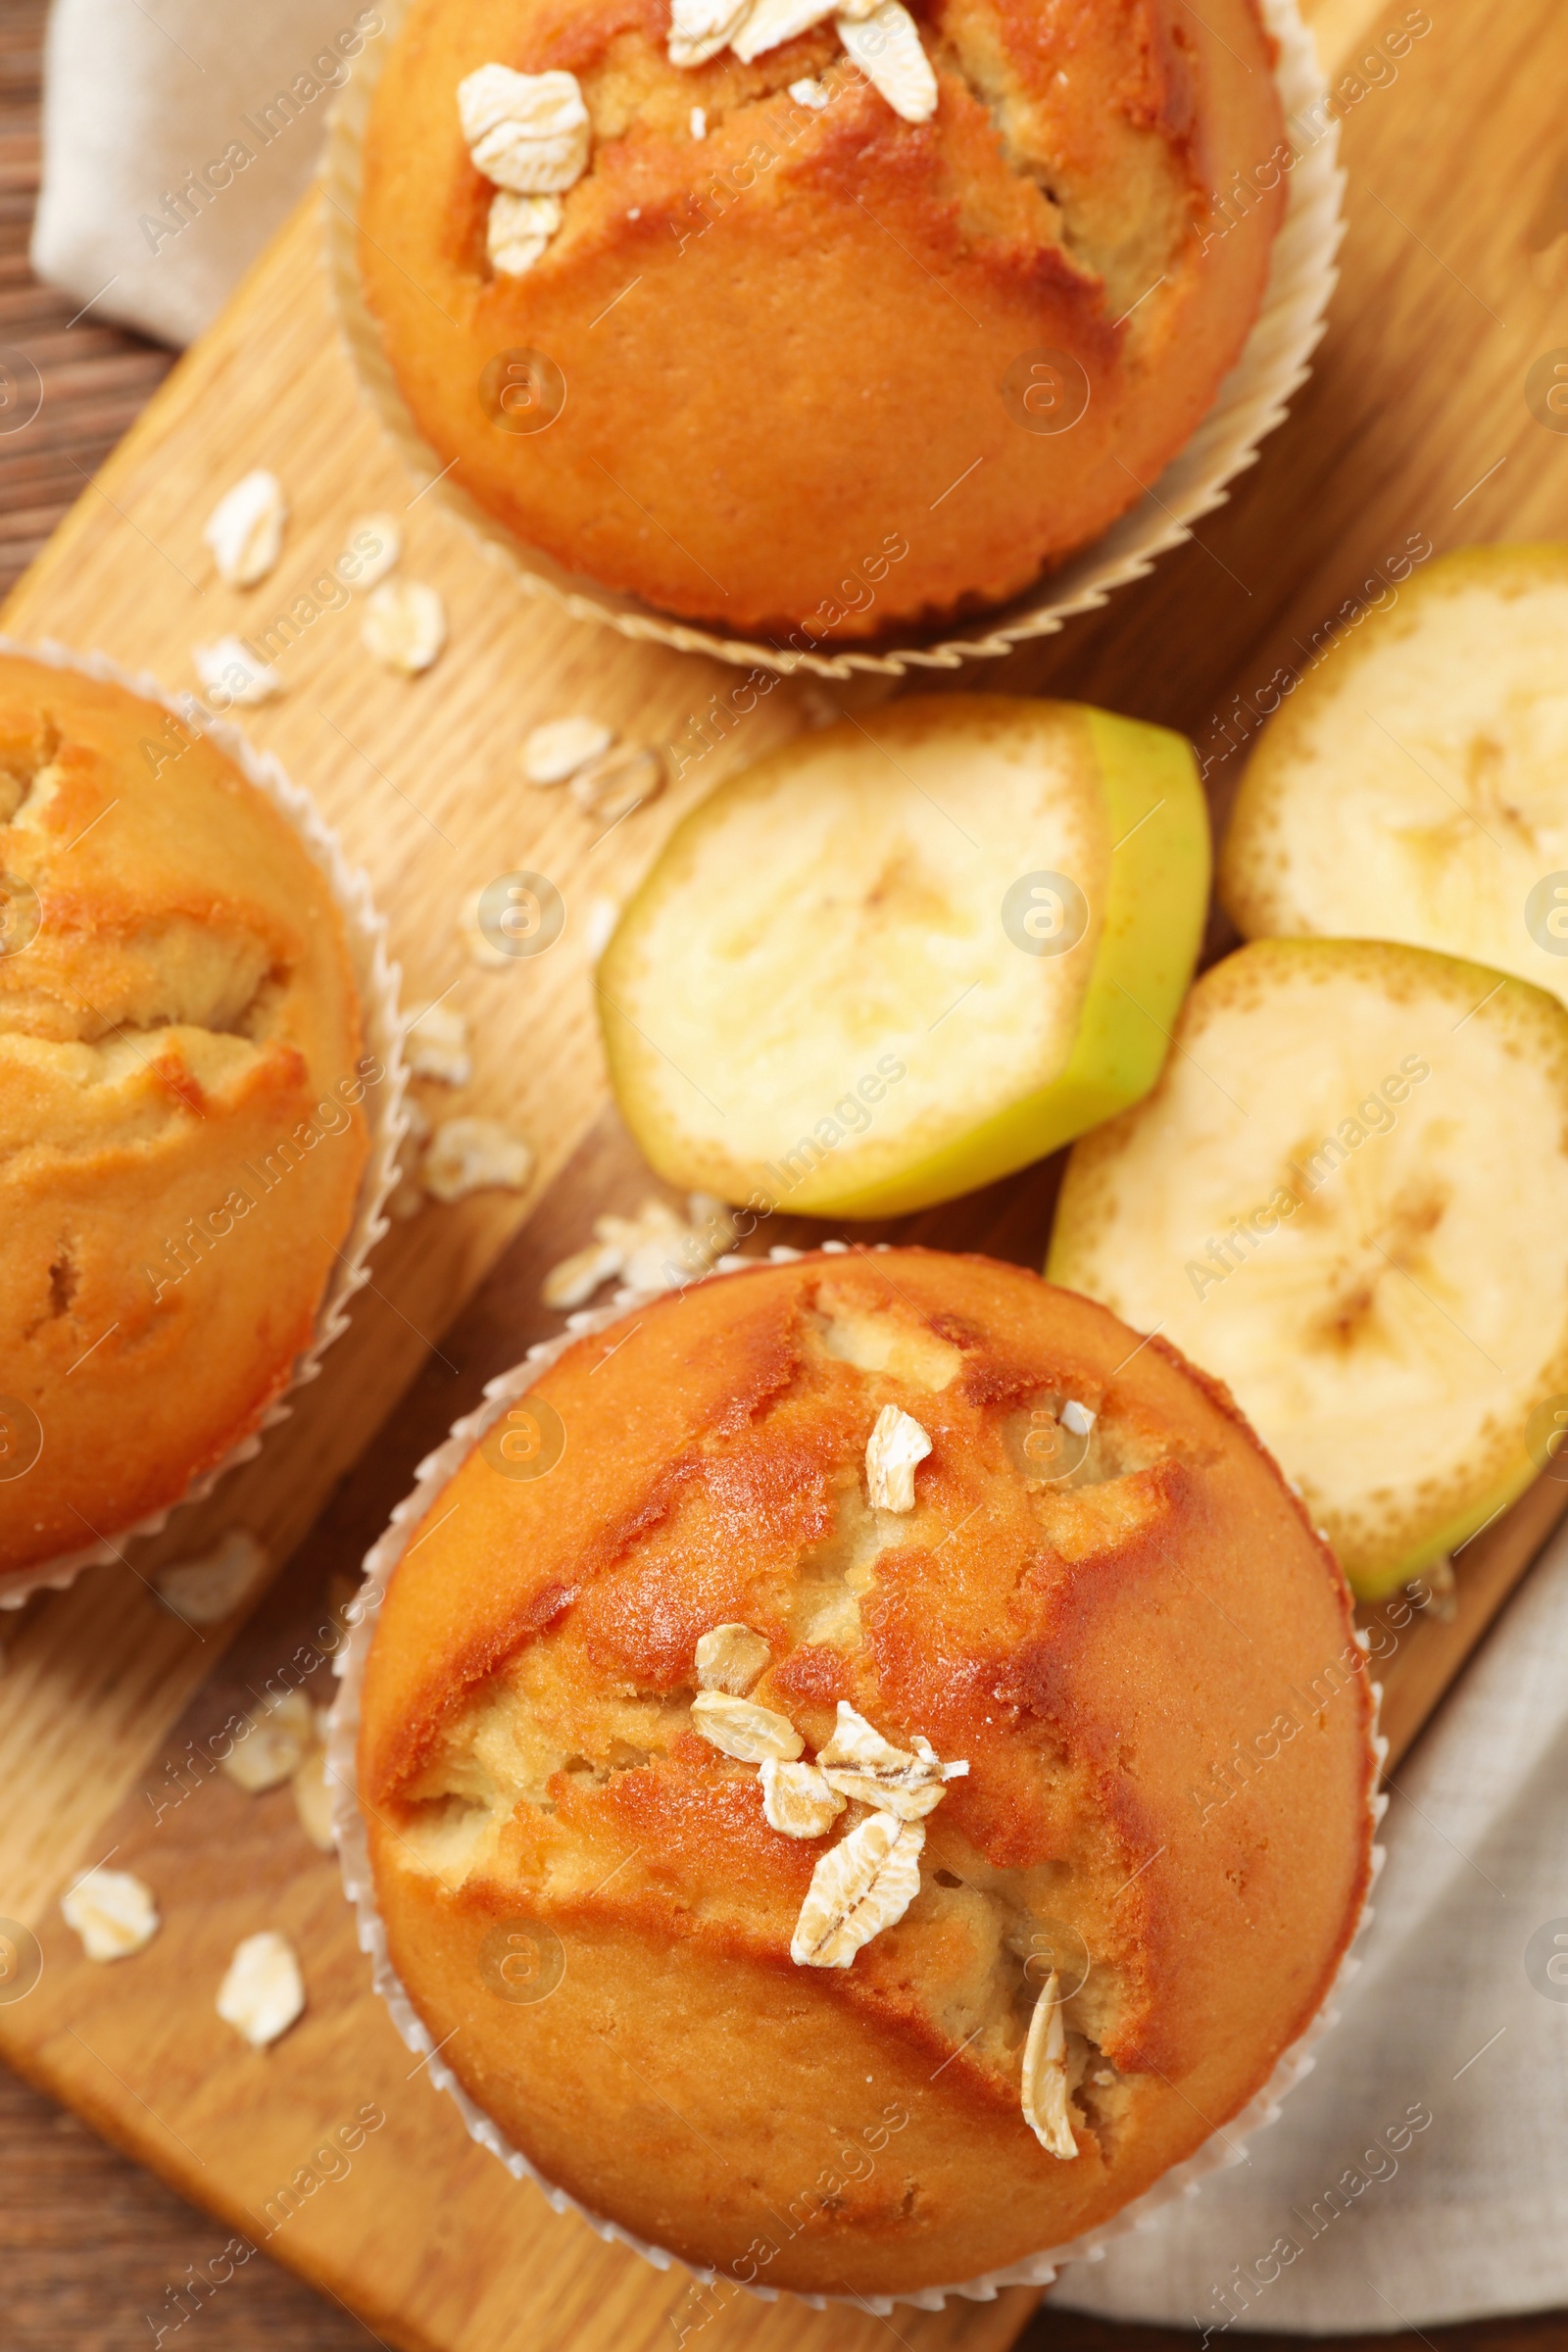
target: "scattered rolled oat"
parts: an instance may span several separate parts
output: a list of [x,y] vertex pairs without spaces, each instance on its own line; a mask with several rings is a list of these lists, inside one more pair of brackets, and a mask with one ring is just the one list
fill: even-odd
[[614,823],[644,803],[657,799],[665,785],[664,763],[657,751],[627,745],[614,748],[580,767],[570,779],[569,789],[576,806],[597,820]]
[[1096,1412],[1075,1399],[1067,1399],[1061,1414],[1061,1423],[1071,1434],[1086,1437],[1091,1433],[1098,1417]]
[[487,220],[487,255],[495,273],[519,277],[533,268],[562,224],[563,207],[557,195],[525,195],[500,188],[493,198]]
[[590,900],[586,912],[584,930],[584,944],[586,956],[591,963],[597,963],[617,927],[621,910],[617,903],[604,896],[596,896]]
[[60,1907],[68,1925],[80,1936],[85,1956],[93,1962],[107,1962],[130,1955],[148,1944],[161,1924],[152,1890],[133,1874],[98,1867],[85,1873],[63,1896]]
[[1072,2159],[1078,2152],[1068,2108],[1065,2030],[1058,1976],[1054,1971],[1048,1978],[1033,2011],[1023,2057],[1021,2098],[1024,2119],[1048,2152],[1060,2159]]
[[447,627],[444,603],[438,591],[424,582],[386,579],[368,598],[361,633],[366,648],[383,667],[408,677],[421,673],[433,663],[445,644]]
[[[351,528],[347,547],[338,561],[339,571],[350,561],[356,568],[350,584],[356,593],[367,594],[393,569],[402,553],[402,530],[396,518],[388,514],[375,514],[359,519]],[[373,553],[362,553],[359,543],[363,538],[374,541]]]
[[423,1160],[422,1181],[427,1191],[440,1201],[451,1203],[479,1189],[525,1190],[534,1170],[534,1153],[524,1141],[495,1120],[476,1116],[461,1116],[447,1120],[436,1128]]
[[671,64],[688,69],[706,62],[726,45],[745,23],[753,0],[672,0],[670,27],[666,50]]
[[540,1287],[543,1304],[557,1311],[568,1311],[583,1304],[602,1284],[619,1273],[621,1253],[617,1247],[596,1242],[573,1253],[551,1270]]
[[707,1269],[699,1237],[678,1213],[660,1200],[648,1199],[634,1221],[608,1216],[596,1221],[596,1235],[618,1244],[621,1251],[621,1272],[624,1281],[632,1290],[658,1292],[678,1288],[683,1279]]
[[465,140],[476,170],[501,188],[526,195],[558,194],[572,187],[586,167],[590,141],[590,121],[575,74],[562,70],[528,75],[492,62],[467,75],[459,85],[458,102]]
[[968,1775],[968,1762],[942,1763],[926,1740],[916,1737],[911,1752],[894,1746],[846,1701],[838,1701],[835,1731],[816,1758],[830,1786],[844,1796],[910,1821],[926,1816],[942,1800],[948,1781]]
[[742,1698],[754,1688],[768,1664],[772,1653],[768,1642],[745,1624],[730,1622],[712,1628],[697,1641],[695,1656],[697,1682],[700,1690],[721,1691]]
[[1430,1613],[1438,1623],[1451,1623],[1456,1620],[1458,1608],[1458,1589],[1451,1554],[1445,1554],[1429,1564],[1405,1590],[1414,1597],[1416,1607]]
[[690,135],[694,141],[706,140],[708,129],[706,110],[701,107],[694,107],[690,110],[689,121]]
[[203,534],[220,577],[227,585],[245,587],[261,582],[274,566],[280,554],[288,511],[285,495],[276,474],[260,467],[243,476],[223,497],[208,518]]
[[331,1851],[335,1843],[332,1823],[332,1788],[327,1778],[324,1746],[317,1745],[309,1753],[294,1776],[292,1789],[299,1819],[311,1843],[320,1851]]
[[702,1690],[695,1696],[691,1710],[692,1729],[728,1756],[747,1763],[760,1763],[768,1757],[791,1761],[802,1756],[805,1740],[785,1716],[750,1700],[715,1690]]
[[903,1513],[914,1508],[914,1469],[932,1450],[931,1440],[921,1425],[898,1406],[890,1404],[880,1409],[864,1452],[867,1495],[871,1507]]
[[237,1786],[251,1793],[263,1793],[293,1778],[316,1737],[315,1717],[309,1700],[301,1690],[291,1690],[251,1711],[245,1719],[245,1730],[221,1763],[221,1769]]
[[577,715],[542,723],[531,730],[521,746],[520,760],[527,782],[545,788],[564,782],[578,769],[610,749],[614,740],[613,730],[595,718]]
[[284,686],[278,671],[256,655],[240,638],[229,635],[193,650],[193,664],[206,694],[225,694],[232,705],[257,706],[281,694]]
[[224,1535],[209,1553],[163,1569],[155,1578],[156,1591],[172,1612],[190,1625],[199,1627],[217,1623],[230,1615],[265,1577],[269,1566],[268,1553],[249,1531],[235,1528]]
[[900,0],[884,0],[862,19],[841,7],[836,16],[836,28],[844,48],[901,118],[915,124],[929,119],[937,107],[938,91],[934,72],[922,46],[915,22]]
[[922,1823],[900,1821],[885,1811],[872,1812],[818,1860],[794,1932],[790,1957],[800,1966],[848,1967],[866,1942],[901,1918],[919,1889],[919,1861],[925,1835]]
[[463,1014],[443,1000],[416,1008],[411,1015],[405,1037],[405,1054],[411,1074],[457,1087],[467,1084],[471,1076],[471,1059],[468,1050],[467,1022]]
[[760,1768],[764,1817],[772,1829],[797,1839],[813,1839],[826,1835],[839,1815],[846,1809],[846,1800],[832,1788],[823,1773],[814,1764],[766,1758]]
[[708,1272],[736,1237],[732,1212],[713,1197],[694,1193],[688,1200],[689,1224],[662,1200],[647,1199],[635,1220],[608,1214],[594,1221],[595,1242],[561,1263],[547,1276],[541,1294],[546,1304],[562,1310],[580,1305],[604,1283],[619,1275],[631,1289],[658,1293],[673,1289]]
[[285,2034],[303,2012],[307,1996],[297,1957],[288,1941],[274,1931],[265,1931],[243,1939],[235,1950],[217,1998],[217,2013],[255,2048],[265,2048]]
[[804,77],[788,86],[788,93],[791,98],[812,111],[824,111],[830,102],[830,93],[822,82],[812,77]]

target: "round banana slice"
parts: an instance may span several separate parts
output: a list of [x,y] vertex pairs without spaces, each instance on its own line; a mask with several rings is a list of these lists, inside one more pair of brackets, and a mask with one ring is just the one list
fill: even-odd
[[612,1078],[623,1114],[652,1164],[671,1182],[768,1209],[864,1218],[900,1212],[966,1192],[1041,1156],[1142,1095],[1156,1077],[1201,935],[1208,869],[1207,818],[1190,746],[1170,732],[1078,706],[994,697],[917,698],[802,738],[722,787],[680,825],[621,920],[596,973]]
[[1220,861],[1220,896],[1245,936],[1384,937],[1464,956],[1514,973],[1568,1000],[1568,546],[1497,546],[1467,549],[1435,562],[1372,612],[1301,683],[1262,733],[1243,783]]
[[1047,1268],[1052,1281],[1091,1294],[1140,1330],[1158,1333],[1226,1384],[1295,1483],[1360,1594],[1385,1593],[1462,1543],[1549,1464],[1568,1419],[1568,1013],[1555,999],[1493,970],[1391,943],[1266,940],[1243,948],[1201,977],[1186,1004],[1162,1079],[1147,1101],[1077,1145],[1068,1165]]

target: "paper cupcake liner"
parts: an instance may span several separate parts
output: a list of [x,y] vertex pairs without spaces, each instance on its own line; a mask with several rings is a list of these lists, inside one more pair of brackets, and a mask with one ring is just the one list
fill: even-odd
[[366,1094],[370,1145],[355,1216],[318,1307],[312,1341],[254,1429],[215,1465],[196,1476],[176,1500],[91,1544],[0,1579],[0,1608],[15,1609],[39,1590],[65,1590],[85,1569],[118,1559],[126,1542],[159,1534],[175,1510],[206,1497],[229,1471],[257,1456],[267,1431],[288,1417],[294,1393],[318,1377],[323,1352],[347,1326],[349,1302],[368,1279],[366,1259],[389,1227],[383,1206],[397,1179],[397,1154],[407,1124],[403,1106],[407,1081],[399,999],[400,969],[388,958],[385,919],[376,909],[368,876],[349,861],[307,792],[291,780],[273,755],[258,752],[232,723],[207,716],[195,695],[172,696],[146,673],[131,673],[99,653],[83,655],[48,639],[33,645],[0,635],[0,652],[122,687],[208,736],[283,814],[329,884],[344,924],[360,1001],[365,1050],[379,1059],[387,1075]]
[[1260,441],[1283,420],[1324,329],[1326,309],[1337,280],[1345,175],[1338,164],[1339,124],[1327,117],[1329,91],[1296,0],[1262,0],[1263,16],[1279,49],[1276,78],[1288,130],[1299,127],[1303,145],[1290,175],[1287,213],[1276,239],[1263,302],[1244,351],[1196,432],[1144,497],[1098,539],[1014,601],[940,640],[893,650],[848,646],[803,651],[719,635],[572,573],[520,541],[450,480],[403,400],[361,287],[357,250],[363,140],[376,79],[402,14],[403,0],[387,0],[387,32],[335,102],[322,162],[327,267],[340,323],[361,385],[425,494],[456,517],[525,592],[552,598],[577,618],[602,621],[625,636],[752,667],[844,679],[860,672],[895,678],[921,669],[954,670],[969,660],[1002,658],[1026,641],[1054,633],[1073,615],[1099,609],[1116,588],[1150,573],[1157,557],[1191,538],[1194,523],[1227,500],[1229,483],[1255,462]]
[[[346,1615],[351,1634],[333,1663],[342,1686],[331,1712],[326,1752],[328,1780],[334,1790],[333,1823],[345,1891],[357,1914],[360,1946],[371,1959],[373,1989],[383,1998],[405,2046],[425,2060],[432,2082],[455,2101],[470,2137],[494,2154],[515,2179],[532,2181],[557,2213],[575,2212],[602,2239],[626,2246],[660,2271],[685,2267],[699,2281],[744,2285],[724,2273],[692,2265],[583,2205],[540,2172],[475,2101],[447,2065],[391,1963],[357,1795],[357,1746],[364,1677],[382,1598],[411,1536],[487,1429],[580,1337],[603,1331],[662,1293],[621,1289],[607,1306],[573,1313],[562,1335],[531,1347],[522,1362],[486,1384],[482,1405],[454,1424],[450,1437],[418,1465],[415,1490],[395,1508],[386,1531],[366,1556],[364,1584]],[[1354,1951],[1373,1916],[1370,1896],[1385,1857],[1374,1837],[1389,1803],[1379,1785],[1389,1745],[1377,1729],[1382,1686],[1371,1683],[1375,1765],[1368,1828],[1373,1839],[1367,1896],[1328,1992],[1308,2027],[1283,2053],[1264,2085],[1234,2119],[1110,2220],[1078,2237],[969,2280],[874,2297],[825,2295],[745,2284],[745,2292],[766,2302],[784,2296],[817,2309],[836,2303],[885,2316],[898,2304],[938,2311],[951,2296],[987,2302],[1013,2285],[1049,2285],[1066,2262],[1100,2260],[1116,2238],[1156,2225],[1163,2211],[1196,2193],[1203,2179],[1244,2160],[1246,2139],[1277,2119],[1285,2095],[1315,2067],[1314,2046],[1339,2019],[1338,1998],[1361,1964]],[[719,1259],[708,1281],[810,1254],[782,1245],[761,1259],[733,1255]],[[849,1246],[827,1242],[822,1253],[839,1254]],[[1357,1631],[1356,1643],[1367,1654],[1369,1638]]]

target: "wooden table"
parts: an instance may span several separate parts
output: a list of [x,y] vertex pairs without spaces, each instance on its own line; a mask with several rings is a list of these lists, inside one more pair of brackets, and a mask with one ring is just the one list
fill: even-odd
[[[1568,226],[1560,167],[1510,116],[1528,73],[1549,91],[1552,0],[1520,0],[1506,21],[1477,0],[1451,0],[1394,90],[1371,90],[1348,118],[1352,263],[1385,284],[1387,334],[1367,316],[1332,335],[1315,380],[1228,511],[1103,615],[986,675],[983,682],[1104,698],[1187,728],[1217,762],[1236,721],[1230,695],[1264,677],[1410,528],[1427,528],[1440,546],[1498,529],[1561,531],[1568,447],[1534,428],[1488,321],[1536,350],[1567,339]],[[146,2343],[169,2289],[223,2243],[224,2231],[101,2145],[73,2118],[0,2075],[0,2340],[22,2352]],[[51,386],[47,432],[0,449],[0,577],[12,577],[163,375],[168,355],[97,324],[28,283],[24,255],[35,155],[35,53],[42,0],[13,0],[0,30],[0,337],[27,347]],[[312,2352],[377,2339],[275,2267],[258,2262],[201,2314],[202,2341],[220,2352],[282,2340]],[[314,1592],[333,1561],[349,1558],[406,1481],[402,1467],[432,1397],[416,1386],[385,1452],[357,1471],[305,1546],[273,1607]],[[1194,2344],[1185,2332],[1100,2326],[1046,2311],[1024,2342],[1075,2351]],[[1561,2341],[1568,2316],[1548,2316],[1375,2341],[1515,2352]],[[1314,14],[1326,50],[1346,57],[1396,13],[1361,0],[1323,0]],[[459,1373],[483,1358],[510,1295],[505,1281],[465,1320],[470,1353],[454,1343]],[[1476,125],[1497,124],[1494,171],[1471,143],[1462,176],[1442,162],[1443,122],[1468,143]],[[1183,663],[1180,614],[1199,598],[1214,631],[1206,660]],[[1430,166],[1412,170],[1401,145],[1418,122]],[[511,1274],[531,1295],[537,1268]]]

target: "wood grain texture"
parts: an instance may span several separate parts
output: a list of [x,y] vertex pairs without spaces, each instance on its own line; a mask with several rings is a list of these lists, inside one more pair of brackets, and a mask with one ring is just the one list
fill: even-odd
[[[303,1410],[251,1468],[163,1542],[168,1554],[241,1521],[296,1558],[238,1642],[194,1641],[117,1569],[26,1611],[0,1699],[0,1774],[24,1795],[0,1820],[0,1910],[35,1922],[47,1958],[38,1992],[0,2013],[0,2050],[234,2228],[264,2236],[268,2203],[334,2127],[368,2101],[387,2114],[342,2180],[320,2180],[266,2240],[268,2251],[353,2304],[397,2345],[489,2348],[621,2335],[665,2344],[671,2297],[690,2291],[593,2242],[469,2146],[371,2004],[328,1863],[303,1843],[286,1795],[250,1800],[205,1772],[170,1810],[168,1769],[316,1622],[327,1574],[357,1560],[425,1444],[543,1327],[536,1281],[605,1204],[631,1206],[645,1186],[605,1100],[579,919],[589,897],[622,894],[683,804],[803,721],[801,694],[781,687],[688,772],[678,790],[601,843],[562,802],[516,788],[514,748],[533,717],[589,707],[643,737],[681,734],[734,680],[527,606],[439,514],[413,507],[405,570],[443,587],[454,640],[438,668],[414,685],[382,678],[361,653],[354,610],[311,621],[282,660],[288,694],[252,720],[373,870],[415,996],[453,995],[473,1019],[480,1066],[460,1106],[495,1110],[528,1133],[541,1158],[534,1196],[429,1211],[378,1253],[375,1286]],[[984,685],[1074,694],[1188,729],[1206,755],[1217,808],[1226,804],[1265,682],[1310,659],[1314,640],[1411,532],[1442,546],[1564,528],[1568,442],[1537,425],[1522,397],[1529,362],[1568,338],[1568,239],[1557,97],[1568,71],[1568,24],[1548,0],[1447,0],[1388,85],[1345,101],[1351,190],[1344,280],[1316,374],[1228,508],[1103,613],[982,675]],[[268,626],[335,554],[355,514],[406,505],[407,485],[356,400],[323,308],[313,220],[295,220],[82,501],[6,613],[17,634],[60,636],[186,685],[197,640]],[[1525,1563],[1556,1496],[1539,1492],[1466,1553],[1456,1624],[1410,1628],[1388,1672],[1387,1719],[1406,1742]],[[236,2057],[211,2011],[212,1988],[239,1933],[286,1924],[305,1952],[313,2005],[299,2031],[266,2058]],[[521,862],[553,874],[568,899],[568,934],[547,963],[487,975],[466,962],[452,926],[463,894]],[[170,1926],[137,1963],[90,1972],[60,1928],[53,1897],[72,1869],[112,1849],[158,1886]],[[279,572],[243,599],[213,582],[199,541],[211,498],[252,464],[274,463],[289,486],[297,520]],[[918,1224],[931,1237],[1039,1262],[1052,1175],[1039,1171]],[[876,2324],[744,2306],[704,2315],[704,2352],[750,2339],[839,2347]],[[1002,2309],[896,2322],[906,2343],[1003,2344],[1028,2308],[1023,2296]],[[1326,0],[1319,23],[1341,64],[1404,12]],[[227,2344],[260,2276],[256,2263],[199,2305],[206,2341]],[[1064,2345],[1190,2341],[1164,2331],[1102,2329],[1064,2315],[1040,2325]],[[1433,2340],[1508,2341],[1494,2328],[1434,2331]]]

